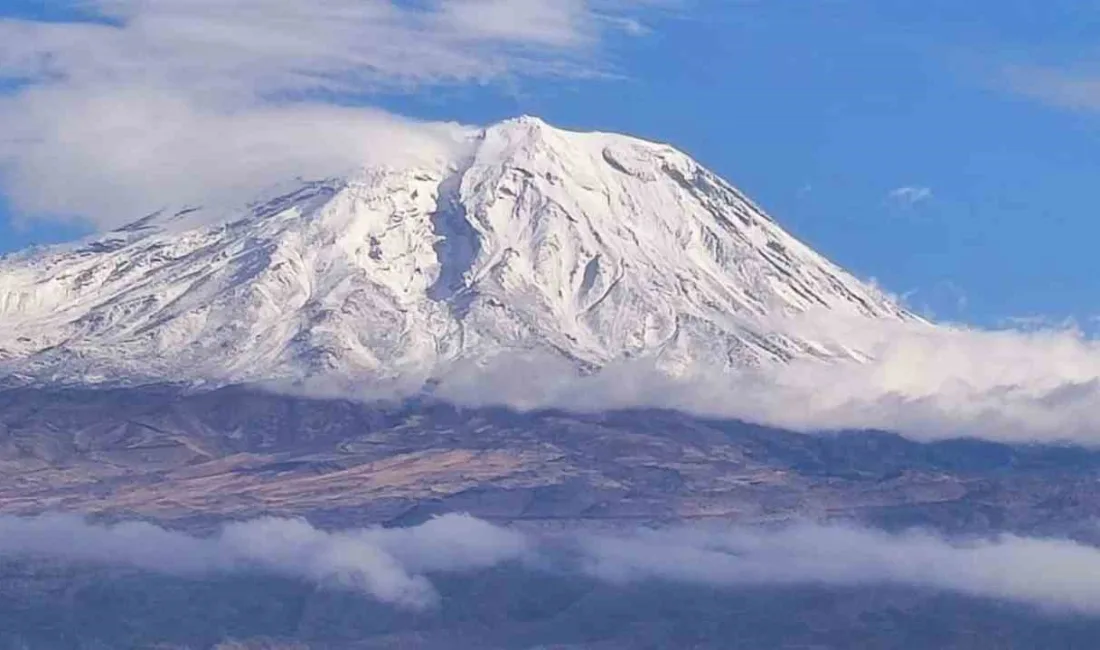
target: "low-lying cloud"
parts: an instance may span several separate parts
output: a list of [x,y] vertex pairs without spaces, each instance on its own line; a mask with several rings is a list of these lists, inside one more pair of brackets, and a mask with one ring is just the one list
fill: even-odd
[[162,574],[196,576],[230,573],[263,572],[356,591],[394,606],[420,610],[438,605],[438,595],[429,576],[445,572],[472,572],[510,563],[528,570],[567,572],[613,584],[652,581],[714,586],[817,584],[835,586],[890,584],[943,590],[1089,614],[1100,614],[1100,549],[1071,541],[1007,536],[955,539],[920,531],[895,534],[860,528],[801,523],[769,528],[734,526],[684,527],[605,534],[573,532],[542,538],[461,515],[447,515],[413,528],[323,532],[300,520],[268,519],[230,524],[211,537],[196,537],[136,522],[101,527],[73,517],[0,518],[0,558],[29,558],[134,568]]
[[987,539],[954,540],[926,532],[891,534],[868,529],[801,524],[775,529],[732,528],[724,530],[680,529],[637,533],[616,537],[594,537],[584,541],[585,569],[591,576],[617,583],[654,579],[712,586],[770,584],[816,584],[840,586],[895,584],[951,591],[974,596],[1010,600],[1082,613],[1100,613],[1100,549],[1068,541],[1004,536]]
[[411,609],[424,609],[436,604],[438,596],[424,572],[472,571],[522,559],[528,553],[527,540],[520,534],[467,516],[453,515],[438,518],[416,528],[396,530],[362,529],[340,532],[322,532],[302,520],[270,518],[226,525],[216,536],[202,538],[168,531],[148,523],[124,523],[107,526],[93,525],[73,516],[45,516],[37,518],[0,517],[0,557],[27,557],[132,568],[172,575],[199,576],[224,573],[265,572],[358,591],[384,602]]
[[585,375],[558,357],[537,354],[503,355],[480,364],[467,364],[445,375],[436,392],[440,397],[469,406],[501,405],[521,410],[556,408],[584,412],[626,408],[666,408],[706,417],[732,418],[804,432],[873,429],[898,433],[919,440],[971,437],[1011,443],[1038,442],[1100,445],[1100,343],[1073,329],[1053,329],[989,331],[921,323],[842,322],[823,319],[810,328],[822,340],[847,343],[868,357],[864,362],[803,360],[745,370],[712,367],[700,360],[671,372],[656,359],[613,362],[599,372]]

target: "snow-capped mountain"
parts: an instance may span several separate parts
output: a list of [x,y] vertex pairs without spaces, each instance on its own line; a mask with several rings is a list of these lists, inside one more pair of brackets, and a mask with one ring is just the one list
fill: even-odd
[[776,316],[819,310],[872,319],[908,320],[914,318],[880,292],[849,275],[789,235],[742,194],[674,148],[619,135],[567,132],[526,116],[471,133],[468,150],[459,159],[412,167],[368,168],[346,178],[312,182],[238,210],[203,208],[161,213],[81,244],[23,253],[0,260],[0,359],[9,373],[56,380],[206,380],[224,382],[325,374],[392,376],[411,371],[430,374],[452,362],[512,349],[539,349],[593,368],[619,358],[651,355],[674,367],[700,360],[735,367],[809,356],[857,355],[856,351],[817,342],[813,332],[780,332],[768,324]]

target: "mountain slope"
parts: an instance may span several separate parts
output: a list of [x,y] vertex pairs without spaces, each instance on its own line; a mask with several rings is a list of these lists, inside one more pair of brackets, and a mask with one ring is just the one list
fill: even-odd
[[821,344],[812,331],[779,333],[771,323],[777,317],[817,310],[872,319],[912,320],[903,309],[798,242],[736,190],[677,150],[624,136],[561,131],[526,116],[473,133],[463,159],[415,167],[365,169],[348,178],[309,183],[241,210],[205,208],[158,214],[84,244],[26,253],[0,260],[0,358],[8,372],[55,380],[203,380],[223,382],[336,373],[347,376],[437,372],[451,362],[512,349],[540,349],[593,368],[623,357],[652,355],[674,368],[702,359],[734,368],[805,356],[847,356],[857,351]]

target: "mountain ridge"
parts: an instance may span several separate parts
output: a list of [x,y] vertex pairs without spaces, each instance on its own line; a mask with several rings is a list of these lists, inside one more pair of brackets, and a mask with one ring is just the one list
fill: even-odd
[[479,359],[514,350],[540,350],[593,370],[623,358],[652,357],[673,372],[700,361],[732,369],[800,358],[860,358],[858,348],[818,338],[812,328],[781,332],[768,323],[776,318],[819,311],[877,321],[919,321],[875,288],[859,281],[788,234],[745,195],[675,148],[615,134],[568,132],[526,115],[475,131],[461,157],[416,165],[364,168],[346,177],[307,182],[239,209],[198,207],[160,213],[82,243],[0,258],[0,363],[8,374],[20,373],[37,381],[186,380],[220,383],[319,376],[431,376],[458,360]]

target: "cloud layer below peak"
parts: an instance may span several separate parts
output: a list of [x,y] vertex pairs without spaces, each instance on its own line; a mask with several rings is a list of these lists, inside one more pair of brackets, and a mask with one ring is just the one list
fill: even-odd
[[954,326],[838,319],[828,314],[807,315],[774,323],[777,331],[789,326],[835,345],[848,345],[868,356],[864,363],[805,359],[735,371],[707,367],[705,359],[673,372],[651,359],[614,362],[597,373],[584,375],[562,360],[537,354],[502,355],[483,363],[462,365],[443,377],[436,394],[447,400],[472,406],[501,405],[522,410],[553,408],[587,412],[626,408],[667,408],[706,417],[730,418],[805,432],[872,429],[893,432],[921,441],[971,437],[1001,442],[1100,445],[1100,430],[1094,414],[1100,413],[1100,343],[1071,328],[990,331]]
[[356,591],[401,608],[421,610],[438,606],[438,595],[429,577],[434,574],[477,571],[508,564],[532,570],[563,572],[615,584],[654,580],[678,584],[718,586],[817,584],[835,586],[890,584],[942,590],[1089,614],[1100,614],[1100,549],[1071,541],[1003,536],[984,539],[952,539],[925,532],[890,534],[862,528],[796,523],[773,529],[736,526],[683,527],[602,534],[575,532],[547,537],[530,535],[462,515],[447,515],[413,528],[321,531],[300,520],[268,519],[230,524],[211,537],[195,537],[137,522],[100,527],[66,515],[31,518],[0,517],[0,558],[25,558],[131,568],[157,573],[198,577],[218,574],[260,572]]

